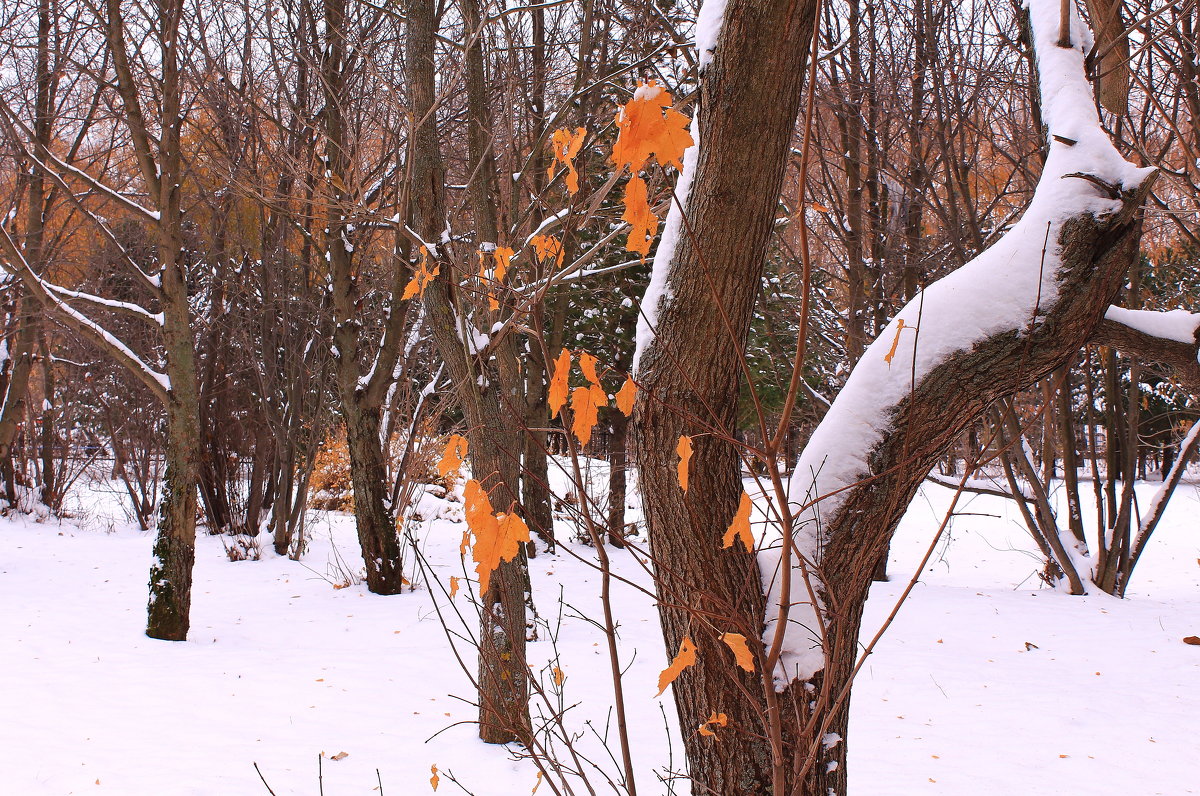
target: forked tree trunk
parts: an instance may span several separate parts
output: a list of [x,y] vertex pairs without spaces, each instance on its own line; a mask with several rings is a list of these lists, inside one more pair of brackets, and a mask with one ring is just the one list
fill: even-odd
[[[1066,362],[1088,340],[1136,257],[1141,225],[1136,216],[1151,182],[1139,176],[1137,185],[1082,189],[1079,209],[1054,228],[1058,268],[1045,276],[1057,290],[1037,298],[1037,311],[932,363],[897,403],[883,407],[888,421],[862,459],[868,471],[847,482],[836,507],[824,514],[814,557],[823,634],[816,674],[799,674],[777,693],[771,674],[763,675],[764,650],[760,644],[767,610],[756,559],[740,550],[720,547],[742,489],[736,452],[722,438],[732,426],[737,397],[738,356],[760,281],[762,261],[793,121],[812,9],[761,0],[730,0],[712,63],[702,78],[698,156],[679,245],[670,256],[668,289],[657,311],[657,336],[640,355],[640,394],[635,414],[642,493],[656,561],[662,621],[670,654],[687,634],[698,648],[697,661],[675,680],[675,696],[694,794],[844,795],[850,686],[858,654],[861,617],[873,573],[918,486],[957,438],[996,399],[1028,386]],[[726,631],[746,634],[758,658],[755,675],[738,669],[718,636]],[[687,495],[676,481],[676,442],[684,432],[694,437]],[[1057,3],[1040,0],[1041,44],[1056,41]],[[717,741],[694,732],[714,710],[729,717]],[[866,353],[864,363],[880,365],[894,327]],[[1110,191],[1118,210],[1099,219],[1089,211]],[[795,623],[805,618],[797,609],[786,626],[788,648],[796,650]],[[809,600],[799,584],[781,602],[798,606]],[[824,423],[843,416],[836,400]]]

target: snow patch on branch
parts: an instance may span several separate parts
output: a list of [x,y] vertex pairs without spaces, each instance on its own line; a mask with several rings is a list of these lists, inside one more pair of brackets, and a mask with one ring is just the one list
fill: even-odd
[[1152,337],[1179,342],[1191,345],[1196,343],[1196,334],[1200,327],[1200,313],[1193,313],[1180,309],[1164,311],[1133,310],[1110,305],[1105,314],[1105,318]]
[[[775,682],[782,690],[792,679],[806,680],[824,667],[820,617],[812,604],[801,570],[820,566],[826,540],[823,529],[836,518],[851,488],[872,475],[869,456],[889,431],[894,411],[937,365],[995,335],[1029,328],[1058,297],[1059,237],[1064,221],[1085,214],[1100,216],[1121,210],[1121,205],[1091,181],[1070,175],[1084,174],[1127,190],[1136,188],[1154,170],[1137,168],[1123,159],[1102,130],[1084,68],[1085,49],[1090,38],[1072,4],[1072,48],[1058,48],[1059,0],[1028,0],[1039,73],[1044,120],[1049,129],[1050,152],[1041,179],[1021,220],[998,242],[958,270],[930,286],[902,309],[864,354],[801,455],[789,488],[795,515],[792,592],[786,599],[791,605]],[[779,575],[784,540],[775,538],[759,553],[769,610],[774,611],[782,599]],[[768,620],[763,638],[769,647],[775,635],[779,616]],[[818,594],[822,587],[813,574],[808,582]]]
[[[640,368],[641,357],[650,346],[657,335],[658,312],[664,300],[670,297],[669,275],[687,206],[700,148],[699,108],[690,123],[690,132],[695,144],[684,151],[682,171],[676,184],[659,244],[653,257],[650,280],[642,300],[636,329],[633,371],[636,376]],[[705,6],[716,1],[707,0]]]
[[704,0],[697,16],[695,31],[695,43],[698,60],[698,68],[702,71],[711,61],[723,23],[727,4],[727,0]]

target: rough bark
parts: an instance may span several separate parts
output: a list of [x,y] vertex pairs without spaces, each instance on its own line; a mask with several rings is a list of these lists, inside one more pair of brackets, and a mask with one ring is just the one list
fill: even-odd
[[[739,547],[722,550],[721,539],[738,506],[742,490],[739,455],[732,444],[710,430],[732,435],[738,401],[740,356],[759,289],[785,163],[796,120],[816,3],[776,0],[730,0],[716,52],[702,76],[698,99],[698,158],[682,231],[670,265],[671,296],[659,306],[655,339],[640,355],[638,379],[641,388],[633,417],[636,459],[656,570],[662,624],[668,653],[673,655],[686,635],[698,646],[698,662],[674,682],[675,700],[695,793],[770,793],[773,768],[779,765],[764,730],[765,692],[759,677],[729,666],[729,651],[718,639],[723,632],[737,632],[752,640],[762,635],[764,600],[755,559]],[[688,491],[685,496],[676,480],[676,445],[681,434],[694,437]],[[715,710],[726,713],[730,721],[719,744],[693,731]]]

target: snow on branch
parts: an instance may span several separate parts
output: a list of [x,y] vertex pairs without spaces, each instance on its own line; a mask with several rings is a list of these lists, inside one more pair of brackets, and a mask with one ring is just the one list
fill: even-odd
[[[861,358],[800,457],[789,489],[797,518],[789,554],[796,584],[808,572],[815,592],[823,590],[812,571],[819,570],[840,510],[860,482],[875,476],[870,459],[889,437],[894,417],[936,366],[1002,334],[1034,334],[1059,298],[1060,278],[1066,278],[1059,239],[1068,220],[1090,215],[1098,220],[1121,220],[1132,211],[1128,193],[1137,191],[1155,170],[1133,166],[1120,155],[1101,126],[1084,66],[1089,34],[1071,3],[1071,47],[1059,47],[1060,0],[1027,0],[1049,150],[1047,162],[1027,210],[1008,233],[966,265],[925,289],[900,311]],[[784,639],[775,678],[779,687],[794,679],[806,680],[825,666],[819,631],[825,620],[801,587],[789,595],[790,609],[767,621],[764,637],[768,647],[779,631]],[[769,606],[781,605],[779,570],[784,553],[783,539],[775,539],[759,556]]]

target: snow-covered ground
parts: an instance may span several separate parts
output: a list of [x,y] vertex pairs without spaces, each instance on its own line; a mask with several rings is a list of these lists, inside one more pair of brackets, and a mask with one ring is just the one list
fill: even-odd
[[[459,507],[425,496],[420,506],[422,552],[442,586],[417,577],[413,594],[378,598],[357,584],[341,589],[338,556],[358,568],[352,519],[341,514],[314,514],[312,547],[301,564],[265,552],[261,561],[229,562],[219,538],[202,537],[198,545],[191,635],[187,643],[158,642],[142,635],[151,537],[128,526],[111,492],[98,488],[82,498],[72,523],[21,518],[0,520],[0,790],[15,794],[267,794],[254,762],[275,794],[430,794],[431,765],[439,767],[439,793],[522,794],[538,784],[534,764],[475,740],[470,683],[452,653],[433,601],[446,608],[449,576],[461,575]],[[1181,637],[1200,634],[1200,488],[1184,483],[1136,574],[1129,598],[1072,597],[1038,588],[1032,545],[1014,513],[997,498],[973,498],[960,507],[946,540],[855,686],[850,749],[852,794],[1200,794],[1195,758],[1200,745],[1200,647],[1184,645]],[[567,726],[582,733],[579,750],[615,779],[618,767],[602,748],[611,700],[603,636],[580,615],[598,617],[599,575],[564,551],[532,561],[536,601],[545,625],[529,654],[557,708],[551,659],[565,674],[561,697]],[[682,765],[678,740],[671,751],[665,726],[674,724],[669,698],[652,698],[666,660],[651,599],[620,582],[614,586],[627,672],[625,681],[639,789],[644,794],[669,793],[655,772]],[[922,555],[949,502],[949,491],[931,485],[910,509],[893,546],[893,582],[878,585],[868,606],[867,633],[883,619]],[[613,551],[617,572],[644,586],[649,580],[630,552]],[[470,616],[470,603],[461,591],[452,605]],[[564,546],[587,560],[592,550],[577,544]],[[596,792],[612,792],[594,768]],[[460,647],[471,669],[474,651]]]

